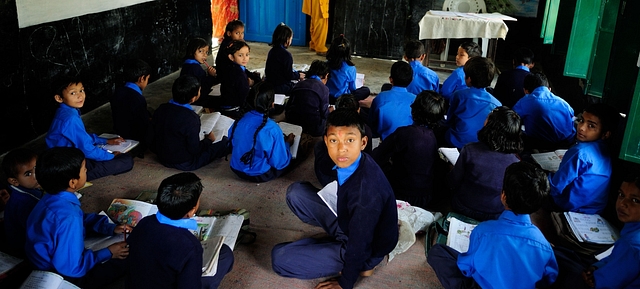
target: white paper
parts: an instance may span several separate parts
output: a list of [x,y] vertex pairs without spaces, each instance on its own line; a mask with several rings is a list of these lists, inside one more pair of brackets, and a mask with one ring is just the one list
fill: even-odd
[[221,96],[221,84],[216,84],[218,85],[213,86],[211,92],[207,95],[214,96]]
[[531,157],[540,165],[542,169],[553,172],[557,171],[561,162],[562,158],[567,150],[557,150],[553,152],[531,154]]
[[324,188],[317,193],[318,195],[324,202],[337,218],[337,195],[338,185],[337,181],[333,181],[325,186]]
[[201,115],[200,119],[201,123],[201,127],[199,137],[202,141],[212,130],[216,140],[212,143],[216,143],[222,140],[223,136],[228,136],[228,132],[229,128],[233,125],[234,120],[233,119],[223,115],[219,112],[212,113],[205,113]]
[[291,133],[295,134],[294,135],[294,139],[293,143],[290,148],[293,160],[297,157],[297,154],[301,138],[302,131],[302,127],[297,125],[292,124],[285,122],[279,122],[278,124],[281,129],[282,130],[284,135],[288,135]]
[[605,251],[599,254],[595,255],[595,258],[599,261],[609,256],[612,252],[615,245],[614,245],[610,247]]
[[196,114],[201,115],[203,113],[204,109],[202,106],[196,105],[190,105],[193,110]]
[[284,105],[286,100],[289,98],[289,97],[283,94],[275,94],[274,103],[277,105]]
[[381,142],[381,138],[373,138],[371,139],[372,145],[372,149],[376,149],[380,144]]
[[7,272],[19,264],[24,260],[5,253],[4,252],[0,252],[0,274],[3,274]]
[[365,74],[360,73],[356,73],[356,79],[355,84],[356,88],[360,88],[360,87],[364,86],[364,82]]
[[568,223],[577,239],[582,242],[587,242],[599,244],[613,244],[619,238],[618,233],[604,218],[597,214],[586,214],[571,212],[565,212],[564,215],[566,218]]
[[474,225],[463,222],[455,218],[451,217],[450,220],[449,231],[446,245],[452,248],[461,253],[467,252],[469,247],[471,231],[478,225]]
[[455,165],[460,154],[457,148],[448,148],[442,147],[437,150],[440,154],[442,159],[451,163],[451,164]]
[[[112,152],[118,152],[125,153],[136,147],[139,143],[139,141],[127,139],[125,139],[125,141],[117,145],[112,145],[106,144],[98,145],[98,147],[100,147],[105,150],[106,150],[111,153]],[[113,134],[104,133],[100,135],[99,136],[99,137],[109,139],[116,138],[120,137],[120,136]]]
[[25,280],[20,289],[78,289],[80,288],[64,280],[60,275],[50,272],[35,270],[30,273],[30,274],[26,280]]

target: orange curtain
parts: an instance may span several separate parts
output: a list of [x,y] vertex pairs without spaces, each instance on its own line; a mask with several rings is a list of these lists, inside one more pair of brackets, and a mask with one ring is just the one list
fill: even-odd
[[211,0],[212,26],[212,36],[216,38],[222,38],[227,23],[239,17],[238,4],[238,0]]

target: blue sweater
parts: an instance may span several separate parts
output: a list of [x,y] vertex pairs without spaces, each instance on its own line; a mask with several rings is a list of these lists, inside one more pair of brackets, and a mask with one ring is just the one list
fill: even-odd
[[477,132],[482,128],[487,117],[492,110],[502,104],[497,100],[483,88],[478,88],[472,87],[467,89],[461,90],[456,92],[451,100],[446,122],[449,127],[445,134],[445,138],[451,145],[460,149],[465,145],[469,143],[478,141],[477,136]]
[[21,186],[15,187],[17,186],[10,185],[10,198],[5,207],[4,216],[4,227],[7,238],[7,242],[11,251],[9,253],[19,257],[24,257],[24,249],[26,241],[27,224],[27,220],[31,212],[38,202],[43,197],[44,193],[41,189],[28,189]]
[[517,66],[516,68],[506,71],[499,75],[495,87],[493,94],[503,105],[512,108],[525,95],[523,87],[524,85],[524,78],[530,74],[529,68],[525,66]]
[[250,88],[248,80],[248,75],[246,69],[236,63],[231,62],[228,67],[226,74],[221,80],[221,85],[222,105],[229,107],[242,107],[245,105],[245,101],[248,95]]
[[413,120],[411,116],[411,104],[415,101],[416,95],[408,92],[405,87],[392,86],[391,90],[382,92],[374,98],[371,105],[369,115],[369,122],[374,132],[377,132],[383,140],[392,133],[399,127],[413,124]]
[[274,45],[269,52],[267,58],[265,66],[265,71],[266,81],[276,86],[289,83],[292,80],[298,80],[300,77],[299,73],[293,69],[293,59],[291,53],[281,45]]
[[304,132],[311,134],[313,136],[320,136],[324,134],[326,119],[329,113],[328,109],[329,105],[329,89],[320,80],[313,78],[309,78],[299,82],[293,87],[290,93],[291,97],[286,107],[285,115],[288,122],[302,126]]
[[180,76],[186,75],[190,75],[195,77],[199,80],[201,87],[201,94],[206,95],[210,92],[213,86],[218,83],[217,78],[212,76],[208,74],[208,72],[204,70],[199,62],[194,59],[186,59],[183,63],[182,68],[180,72]]
[[149,125],[151,116],[147,108],[147,102],[142,94],[142,90],[134,83],[128,82],[122,87],[117,88],[110,102],[114,126],[114,130],[117,134],[126,139],[131,139],[139,141],[146,141],[146,137],[147,129]]
[[413,79],[411,83],[407,86],[407,91],[411,93],[416,95],[425,90],[432,90],[438,92],[439,90],[439,77],[435,72],[430,69],[426,67],[418,60],[408,62],[412,68],[413,72]]

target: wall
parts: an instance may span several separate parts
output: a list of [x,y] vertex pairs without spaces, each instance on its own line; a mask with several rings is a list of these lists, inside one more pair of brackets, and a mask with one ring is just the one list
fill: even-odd
[[139,58],[148,62],[153,68],[152,81],[179,69],[187,40],[194,37],[211,38],[211,25],[210,2],[206,0],[159,0],[77,17],[20,28],[18,23],[15,0],[0,1],[0,36],[3,40],[0,45],[0,72],[2,105],[0,109],[0,154],[46,132],[57,107],[49,88],[52,78],[62,74],[77,75],[82,79],[87,92],[87,99],[82,111],[87,112],[107,102],[119,80],[122,64],[128,59]]

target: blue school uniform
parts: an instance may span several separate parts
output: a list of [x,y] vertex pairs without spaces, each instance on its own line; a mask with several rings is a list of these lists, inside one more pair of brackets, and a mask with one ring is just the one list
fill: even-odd
[[438,92],[439,90],[439,77],[435,72],[421,64],[421,61],[417,60],[409,61],[409,63],[413,71],[413,79],[411,83],[407,86],[407,91],[416,95],[425,90],[432,90]]
[[637,273],[640,272],[640,223],[635,222],[625,224],[620,234],[620,238],[615,243],[611,254],[593,265],[596,269],[593,273],[596,289],[603,288],[640,288],[640,275]]
[[450,102],[452,101],[453,94],[457,91],[465,89],[468,87],[465,80],[465,74],[462,66],[454,70],[448,78],[444,82],[440,91],[441,95]]
[[329,113],[329,89],[322,82],[318,76],[314,75],[297,83],[290,92],[290,98],[285,111],[287,122],[302,126],[304,132],[316,137],[324,135],[325,123]]
[[192,219],[173,220],[161,214],[161,212],[142,219],[127,239],[127,243],[130,249],[130,253],[127,259],[129,263],[129,273],[127,277],[126,288],[154,288],[159,289],[168,288],[217,288],[224,276],[231,270],[234,260],[233,251],[224,243],[220,249],[216,275],[209,277],[202,277],[203,251],[200,241],[188,229],[196,230],[198,226],[196,221]]
[[349,65],[343,61],[341,66],[339,70],[330,69],[330,76],[326,84],[329,89],[331,98],[337,98],[343,94],[347,94],[352,92],[356,90],[355,79],[356,81],[356,67]]
[[[278,170],[282,170],[288,166],[292,157],[289,144],[285,142],[283,133],[279,126],[272,119],[268,118],[266,124],[260,131],[256,137],[256,143],[253,147],[253,138],[256,131],[263,121],[263,114],[253,110],[248,112],[233,126],[229,130],[228,134],[231,141],[232,151],[230,165],[234,172],[244,174],[248,176],[258,176],[267,173],[273,169]],[[256,150],[252,160],[249,164],[245,164],[240,160],[244,154],[250,151],[252,147]]]
[[588,142],[578,142],[565,153],[557,172],[549,174],[549,180],[551,188],[550,193],[556,205],[565,211],[569,211],[590,214],[598,214],[602,212],[606,205],[612,168],[607,146],[603,140]]
[[522,65],[520,65],[515,68],[504,72],[498,77],[493,94],[503,105],[512,108],[525,95],[524,90],[524,78],[531,73],[530,72],[529,68]]
[[445,140],[451,145],[460,149],[465,145],[469,143],[478,141],[477,136],[477,132],[482,128],[487,117],[492,110],[502,104],[483,88],[470,87],[470,88],[456,92],[450,102],[450,106],[447,115],[447,119],[446,123],[449,128],[445,134]]
[[324,240],[309,238],[289,243],[277,244],[272,251],[272,269],[281,276],[308,279],[319,278],[341,274],[338,278],[338,282],[343,289],[351,289],[357,280],[360,272],[374,268],[396,245],[398,240],[397,213],[395,198],[392,190],[383,173],[371,157],[366,154],[361,155],[349,168],[337,168],[338,185],[337,200],[337,218],[317,195],[317,189],[308,183],[294,183],[287,189],[287,203],[291,209],[302,221],[312,225],[320,226],[333,238]]
[[525,96],[516,103],[513,109],[520,116],[525,127],[524,133],[529,137],[542,140],[552,144],[564,143],[568,142],[574,138],[576,131],[573,121],[574,111],[568,103],[562,99],[554,95],[547,87],[542,86],[535,89],[529,94]]
[[269,52],[267,58],[265,68],[265,73],[266,81],[270,83],[274,86],[275,93],[284,94],[288,94],[293,86],[292,80],[298,80],[300,76],[299,72],[293,69],[293,58],[290,52],[282,45],[274,45]]
[[126,139],[131,139],[144,142],[146,137],[147,129],[149,125],[151,116],[147,108],[147,101],[143,96],[141,88],[133,82],[126,82],[124,86],[117,88],[113,96],[110,101],[114,126],[114,130],[117,134]]
[[369,123],[374,132],[380,135],[383,140],[392,133],[399,127],[413,124],[413,120],[411,116],[411,104],[415,101],[416,95],[408,92],[406,88],[404,87],[393,86],[390,90],[382,92],[373,99],[370,109],[369,116]]
[[[537,227],[531,223],[530,215],[526,214],[518,215],[506,209],[497,220],[482,222],[471,232],[468,252],[459,254],[443,245],[436,245],[429,251],[428,260],[445,288],[462,288],[456,286],[467,278],[472,278],[482,288],[543,288],[554,283],[558,275],[558,266],[551,246]],[[457,268],[450,265],[457,260]],[[459,272],[454,272],[456,268]]]
[[85,249],[84,244],[84,239],[87,232],[89,230],[105,235],[112,235],[116,225],[108,223],[108,217],[95,214],[83,214],[78,198],[71,192],[63,191],[56,194],[46,194],[34,208],[27,221],[27,240],[25,248],[27,256],[35,268],[39,270],[58,272],[63,275],[76,278],[84,276],[97,264],[110,260],[112,255],[107,247],[96,251]]
[[27,226],[27,220],[31,212],[41,198],[43,197],[44,193],[41,189],[28,189],[21,186],[17,186],[10,185],[10,198],[5,207],[4,214],[4,227],[6,236],[8,236],[7,241],[10,251],[9,253],[19,257],[24,257],[25,253],[25,249]]
[[234,41],[229,37],[222,39],[224,40],[220,43],[218,53],[215,58],[216,72],[217,78],[221,81],[226,77],[228,73],[229,67],[233,62],[229,59],[228,55],[227,47]]
[[250,88],[248,80],[248,75],[245,67],[233,62],[232,61],[228,67],[227,75],[223,78],[221,80],[222,109],[241,108],[245,105],[245,101],[248,95]]
[[[208,95],[214,85],[215,85],[219,82],[216,77],[209,75],[208,72],[203,69],[201,65],[197,60],[190,58],[183,61],[182,68],[180,72],[180,76],[186,75],[190,75],[195,77],[199,80],[201,87],[201,95]],[[216,72],[217,75],[217,69]]]

